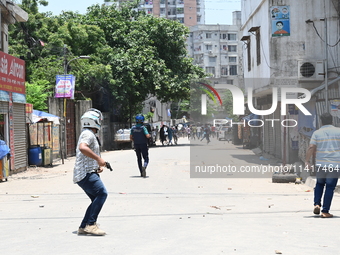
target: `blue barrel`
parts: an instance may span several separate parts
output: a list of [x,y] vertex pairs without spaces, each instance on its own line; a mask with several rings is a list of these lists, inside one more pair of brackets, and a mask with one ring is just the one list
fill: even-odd
[[42,163],[42,152],[40,146],[33,146],[29,148],[29,155],[28,159],[29,161],[29,165],[33,165],[40,166]]

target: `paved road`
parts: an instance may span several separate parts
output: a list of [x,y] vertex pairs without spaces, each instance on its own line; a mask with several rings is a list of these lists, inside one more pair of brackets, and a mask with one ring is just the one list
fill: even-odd
[[[98,220],[100,227],[108,233],[105,237],[77,236],[76,232],[89,201],[80,188],[72,183],[72,173],[74,158],[67,159],[64,165],[58,163],[52,168],[31,168],[25,172],[11,176],[8,181],[0,184],[0,193],[1,255],[30,254],[34,255],[75,254],[115,254],[120,255],[179,254],[211,255],[220,254],[257,254],[262,255],[279,253],[296,255],[325,254],[338,254],[340,246],[337,232],[340,221],[340,194],[335,195],[331,212],[338,216],[331,219],[322,219],[313,215],[312,188],[305,185],[271,183],[271,178],[190,178],[190,145],[186,139],[180,138],[178,146],[158,146],[150,149],[150,164],[147,170],[148,178],[140,178],[133,150],[103,152],[103,158],[110,162],[115,171],[104,171],[101,176],[109,192],[109,196]],[[219,152],[223,152],[227,160],[238,166],[263,163],[252,152],[226,142],[214,140],[208,145],[196,143],[196,146],[217,146]]]

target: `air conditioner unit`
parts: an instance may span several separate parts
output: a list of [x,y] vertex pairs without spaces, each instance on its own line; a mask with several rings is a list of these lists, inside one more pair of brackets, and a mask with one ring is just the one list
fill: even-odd
[[324,80],[324,61],[322,60],[299,60],[298,63],[298,80],[301,81],[307,81],[305,82],[312,81],[320,81]]

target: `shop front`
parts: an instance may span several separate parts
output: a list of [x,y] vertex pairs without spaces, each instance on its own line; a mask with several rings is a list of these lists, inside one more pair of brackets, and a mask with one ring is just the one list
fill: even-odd
[[6,180],[9,175],[14,172],[19,172],[25,170],[27,167],[27,152],[25,114],[26,99],[25,84],[25,63],[23,60],[19,59],[0,51],[0,140],[10,148],[10,155],[0,159],[0,180]]
[[60,150],[59,127],[60,123],[59,121],[60,117],[48,113],[36,110],[32,110],[31,112],[27,112],[27,121],[29,134],[28,139],[29,148],[28,151],[28,164],[38,166],[52,166],[53,160],[59,158],[60,158]]

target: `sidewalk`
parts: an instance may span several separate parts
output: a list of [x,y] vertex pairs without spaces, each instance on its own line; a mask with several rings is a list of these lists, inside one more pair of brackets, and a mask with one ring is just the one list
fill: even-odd
[[[337,193],[334,197],[331,211],[336,217],[329,219],[323,219],[313,214],[313,189],[306,185],[284,184],[272,183],[270,178],[247,179],[243,178],[190,178],[190,147],[186,139],[180,138],[178,146],[158,146],[150,149],[150,164],[147,170],[147,178],[140,178],[133,150],[112,151],[103,153],[102,157],[111,163],[114,172],[104,171],[101,176],[109,195],[98,220],[101,228],[108,233],[105,237],[85,236],[78,236],[76,232],[89,201],[81,189],[72,183],[73,158],[66,159],[64,165],[56,165],[52,168],[41,168],[12,176],[4,183],[0,183],[0,215],[2,248],[1,253],[5,255],[26,254],[30,255],[91,254],[111,255],[188,254],[210,255],[221,254],[285,254],[299,255],[322,254],[337,254],[339,245],[337,239],[332,231],[324,231],[320,234],[316,234],[316,228],[331,229],[340,222],[340,197]],[[253,151],[240,149],[230,143],[214,141],[211,143],[219,143],[226,158],[236,164],[241,165],[254,160]]]

